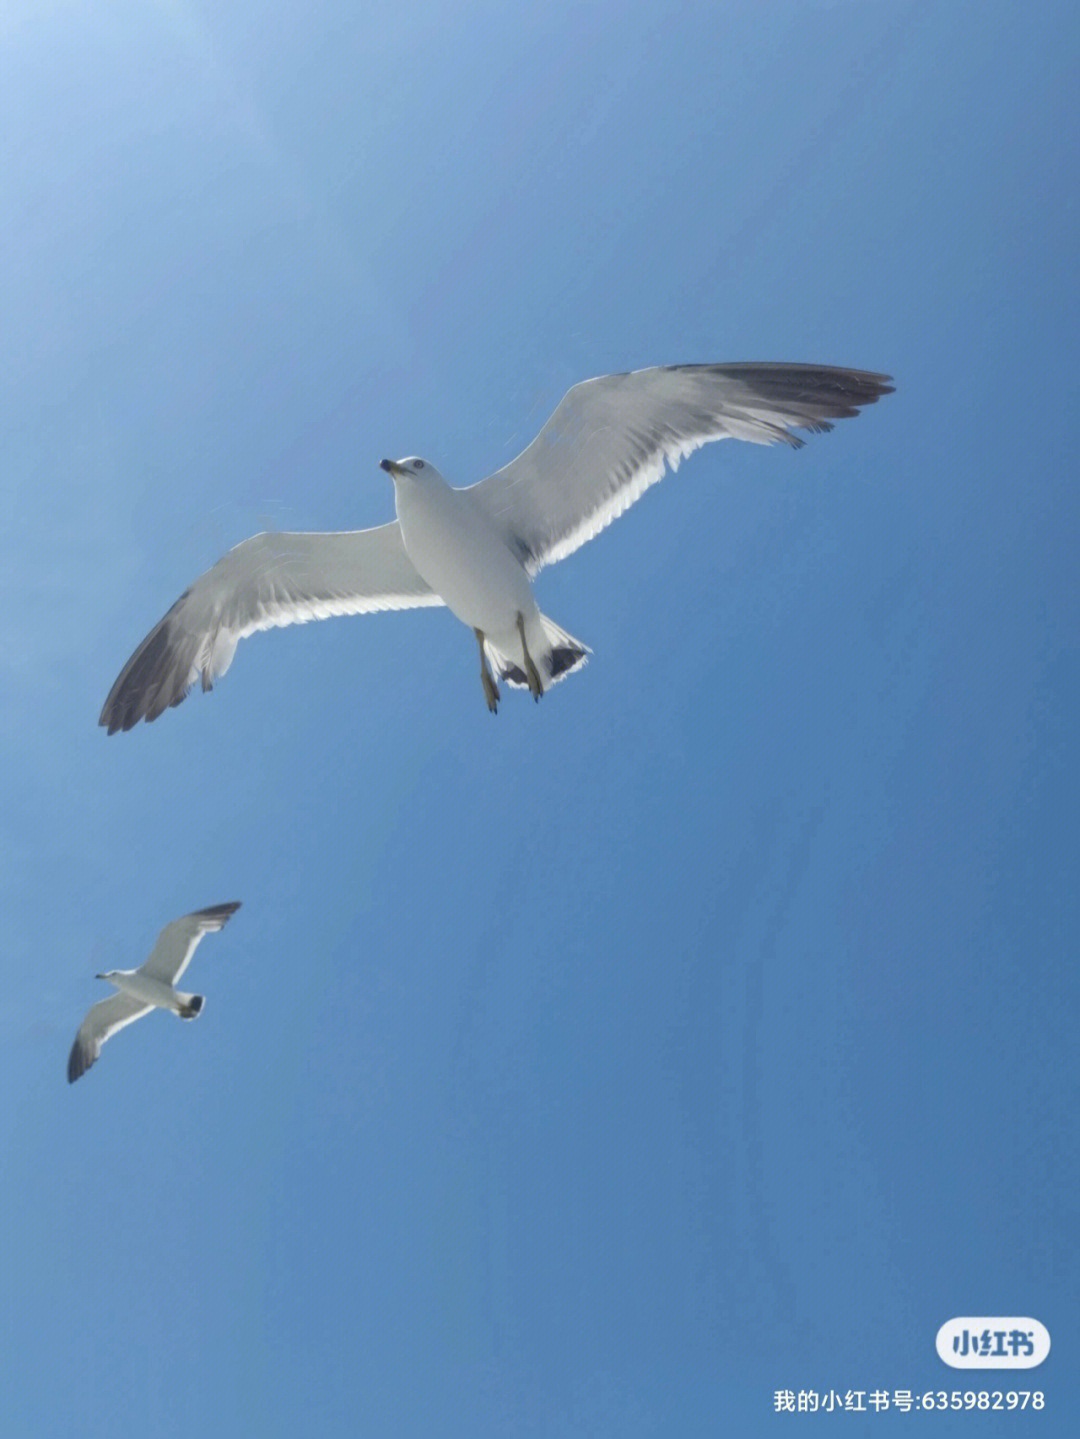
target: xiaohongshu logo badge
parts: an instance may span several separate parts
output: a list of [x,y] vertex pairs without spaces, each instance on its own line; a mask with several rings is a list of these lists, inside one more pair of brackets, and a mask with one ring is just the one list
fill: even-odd
[[1050,1337],[1045,1327],[1038,1321],[1025,1317],[959,1317],[951,1319],[941,1326],[936,1336],[936,1347],[940,1358],[949,1366],[961,1369],[1019,1369],[1035,1367],[1044,1361],[1050,1351]]

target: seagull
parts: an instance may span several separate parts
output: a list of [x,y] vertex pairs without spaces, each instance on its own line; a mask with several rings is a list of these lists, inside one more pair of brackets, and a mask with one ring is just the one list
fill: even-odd
[[128,659],[104,703],[99,722],[111,734],[154,719],[183,700],[196,680],[205,692],[227,671],[239,640],[259,630],[338,615],[444,604],[472,631],[478,644],[483,692],[489,711],[497,712],[500,679],[539,698],[548,687],[584,665],[590,650],[538,610],[531,583],[542,568],[569,555],[611,523],[680,460],[710,441],[728,438],[800,448],[799,430],[822,432],[893,390],[889,375],[799,364],[752,363],[657,367],[585,380],[569,390],[532,443],[506,466],[468,488],[452,488],[429,461],[415,457],[380,462],[394,482],[397,520],[373,529],[336,533],[261,533],[236,546],[188,588]]
[[183,1020],[195,1019],[205,1005],[203,995],[179,992],[174,986],[184,973],[197,946],[205,934],[219,931],[240,906],[240,902],[231,902],[194,912],[172,921],[163,928],[148,958],[139,968],[132,970],[111,970],[94,976],[111,982],[119,992],[93,1005],[80,1026],[68,1060],[68,1082],[72,1083],[84,1074],[95,1062],[103,1045],[114,1033],[157,1008],[170,1010]]

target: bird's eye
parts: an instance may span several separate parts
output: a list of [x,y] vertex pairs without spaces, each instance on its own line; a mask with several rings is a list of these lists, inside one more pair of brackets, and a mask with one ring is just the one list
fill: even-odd
[[415,469],[420,470],[424,469],[424,461],[419,459],[414,462]]

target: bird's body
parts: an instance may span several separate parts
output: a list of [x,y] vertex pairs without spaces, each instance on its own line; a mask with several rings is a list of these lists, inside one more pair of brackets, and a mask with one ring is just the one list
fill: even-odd
[[153,978],[139,969],[125,971],[115,970],[102,975],[121,992],[147,1008],[159,1008],[168,1010],[182,1017],[192,1017],[193,1001],[199,1001],[197,1008],[201,1008],[201,996],[179,992],[171,984]]
[[[415,461],[405,460],[391,470],[395,487],[396,510],[406,552],[420,575],[459,620],[486,638],[501,674],[526,673],[526,649],[547,679],[552,679],[549,663],[552,646],[526,570],[477,500],[471,489],[453,489],[429,464],[419,471],[412,468]],[[518,619],[525,632],[523,644]]]
[[493,640],[513,638],[517,612],[539,616],[526,571],[478,505],[471,491],[451,488],[429,465],[421,472],[409,472],[407,460],[394,474],[396,510],[407,555],[425,581],[464,624],[487,632]]
[[92,1006],[81,1024],[69,1056],[68,1080],[73,1083],[94,1064],[104,1043],[117,1031],[157,1008],[169,1011],[186,1020],[194,1019],[202,1010],[204,1001],[201,995],[182,992],[174,987],[188,966],[196,947],[205,934],[220,931],[239,906],[239,902],[232,902],[191,913],[171,922],[162,929],[153,949],[143,965],[133,970],[110,970],[96,976],[112,983],[118,992]]
[[534,697],[585,662],[589,650],[540,613],[531,587],[538,570],[568,555],[598,533],[691,452],[711,441],[729,437],[761,444],[802,445],[797,429],[820,432],[891,391],[889,376],[806,364],[676,365],[601,377],[573,386],[531,444],[504,468],[466,489],[451,488],[434,467],[419,459],[381,462],[395,482],[397,520],[370,530],[324,534],[261,534],[239,544],[189,588],[137,648],[112,687],[99,719],[111,735],[180,703],[197,680],[206,691],[228,669],[239,639],[258,630],[341,614],[444,604],[474,632],[481,651],[481,676],[488,705],[494,712],[499,698],[495,675],[529,689]]

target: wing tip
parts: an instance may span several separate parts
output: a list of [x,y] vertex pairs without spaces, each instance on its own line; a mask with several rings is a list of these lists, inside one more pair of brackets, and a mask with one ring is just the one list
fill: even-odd
[[97,1056],[91,1051],[87,1051],[77,1038],[69,1055],[67,1070],[67,1078],[70,1085],[89,1070]]
[[781,387],[788,391],[807,391],[832,396],[835,401],[846,401],[858,405],[874,403],[882,395],[895,392],[894,377],[890,374],[847,367],[791,362],[754,361],[750,362],[673,365],[660,367],[668,371],[697,371],[744,381]]
[[241,906],[242,901],[227,902],[193,912],[191,917],[203,920],[213,922],[216,928],[221,928]]
[[196,644],[194,638],[177,631],[172,621],[175,613],[191,593],[188,589],[146,636],[125,664],[113,685],[102,708],[98,723],[111,735],[119,731],[127,732],[141,720],[151,723],[168,708],[177,706],[186,698],[194,678]]
[[[98,721],[99,726],[105,727],[108,735],[130,731],[141,721],[151,723],[168,709],[178,706],[187,698],[191,685],[185,680],[178,692],[168,689],[162,692],[163,686],[157,689],[140,690],[135,684],[129,684],[107,699]],[[204,690],[213,687],[204,683]]]

